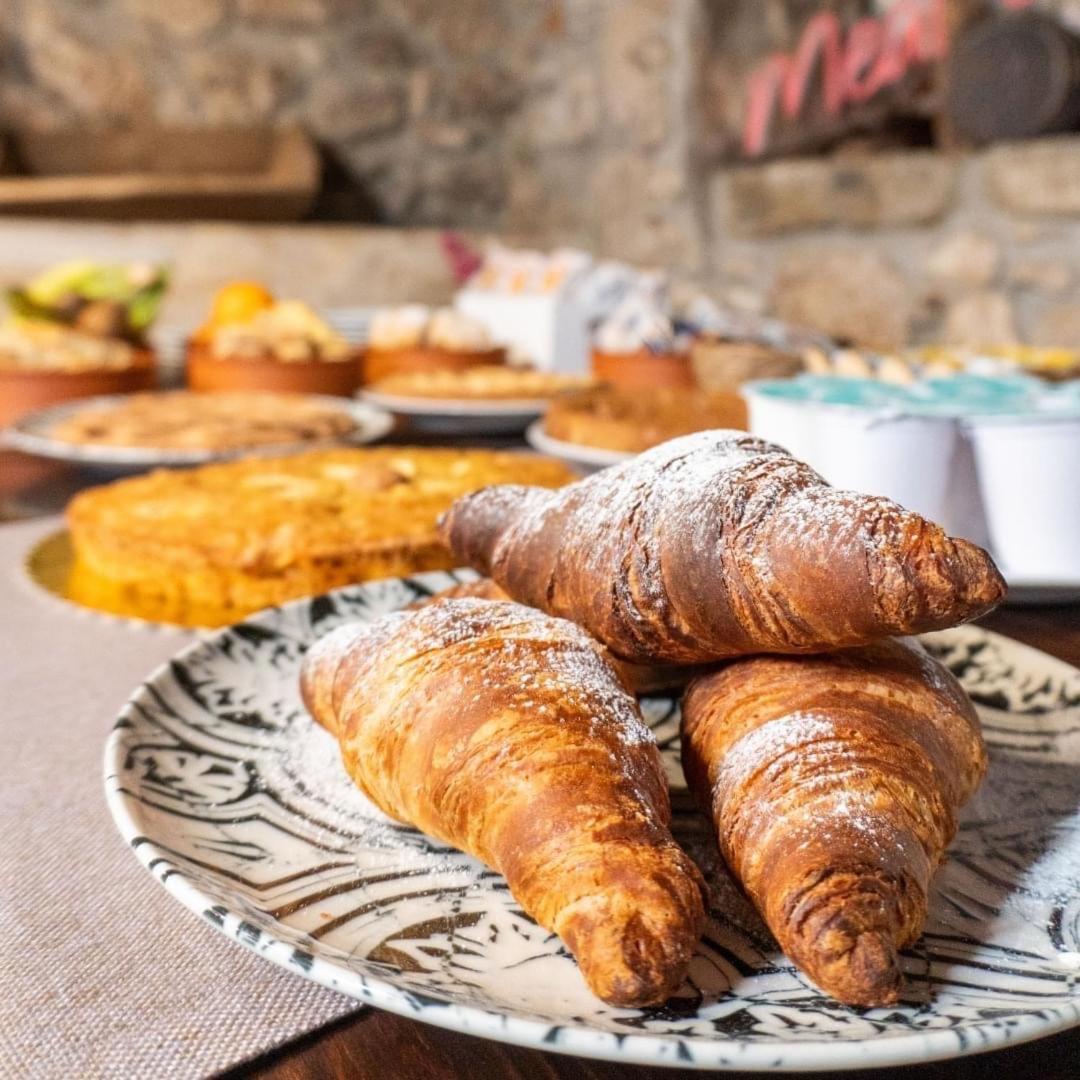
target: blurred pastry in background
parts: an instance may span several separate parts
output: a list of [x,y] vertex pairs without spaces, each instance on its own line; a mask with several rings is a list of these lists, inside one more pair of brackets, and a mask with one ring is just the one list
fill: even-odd
[[1054,382],[1080,378],[1080,351],[1072,349],[1013,344],[1007,345],[964,348],[953,346],[925,346],[913,351],[915,357],[925,364],[948,364],[966,370],[976,367],[986,373],[993,364],[1000,370],[1018,371]]
[[806,351],[803,358],[805,370],[808,374],[844,378],[869,379],[900,386],[912,385],[923,376],[947,376],[958,372],[961,367],[943,361],[931,364],[920,363],[914,356],[899,354],[874,354],[849,348],[827,352],[822,349],[811,349]]
[[174,391],[131,395],[123,400],[101,405],[88,404],[51,427],[49,436],[72,444],[170,450],[203,450],[226,451],[342,441],[356,430],[357,420],[346,410],[302,395],[249,392],[206,394]]
[[543,431],[551,438],[572,444],[632,453],[638,453],[673,438],[698,431],[719,428],[746,430],[747,412],[743,399],[733,392],[712,393],[672,386],[655,387],[647,396],[638,390],[608,385],[595,388],[561,395],[550,406],[543,420]]
[[258,282],[234,282],[222,288],[215,297],[208,321],[196,331],[188,345],[187,380],[192,390],[209,391],[257,390],[351,396],[359,384],[359,356],[342,335],[306,303],[298,300],[279,301]]
[[67,517],[75,553],[70,598],[100,609],[186,625],[219,625],[234,622],[256,609],[360,581],[452,567],[456,563],[437,535],[436,520],[459,496],[493,483],[523,483],[556,488],[576,478],[565,466],[552,460],[511,452],[390,447],[312,451],[287,457],[257,458],[184,470],[163,470],[84,491],[69,504]]
[[597,378],[616,385],[640,387],[669,386],[691,387],[695,385],[689,354],[694,335],[691,327],[675,319],[668,299],[666,278],[658,274],[643,274],[597,329],[593,338],[592,371]]
[[432,317],[431,308],[420,304],[411,304],[379,310],[373,318],[370,329],[368,343],[370,347],[387,352],[399,349],[409,349],[425,344],[427,329]]
[[694,341],[690,351],[691,368],[698,386],[709,392],[737,391],[742,384],[751,380],[794,377],[803,369],[803,363],[800,357],[768,344],[752,341],[728,340],[711,337],[701,337]]
[[138,348],[146,348],[146,335],[158,312],[168,284],[168,273],[164,268],[147,264],[114,265],[83,261],[74,261],[59,265],[39,275],[24,285],[8,290],[8,301],[11,313],[17,324],[42,324],[69,329],[93,338],[124,341]]
[[371,390],[392,396],[461,401],[532,401],[548,399],[567,391],[587,388],[593,381],[588,377],[500,366],[481,366],[458,371],[422,371],[392,375],[372,385]]
[[0,369],[47,372],[123,371],[135,366],[141,352],[124,339],[101,338],[57,324],[16,319],[0,325]]
[[145,337],[156,315],[168,281],[164,269],[145,265],[113,266],[82,261],[65,263],[8,292],[9,315],[0,327],[0,423],[7,423],[28,412],[72,399],[150,389],[156,382],[155,356]]
[[966,348],[958,346],[929,345],[910,348],[896,354],[880,354],[847,348],[828,351],[818,348],[806,350],[803,359],[806,372],[815,375],[873,379],[896,385],[913,385],[921,380],[967,374],[992,376],[1026,374],[1051,382],[1061,382],[1080,377],[1080,352],[1067,349],[1055,349],[1021,345],[978,348]]
[[506,361],[506,349],[493,343],[488,330],[482,323],[452,308],[431,309],[421,304],[379,310],[372,322],[363,363],[364,383],[371,384],[392,376],[416,372],[457,371],[473,367],[499,365]]

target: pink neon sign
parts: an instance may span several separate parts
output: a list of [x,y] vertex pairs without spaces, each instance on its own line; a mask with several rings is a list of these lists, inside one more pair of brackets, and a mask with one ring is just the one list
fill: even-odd
[[[789,53],[776,53],[766,59],[749,77],[742,148],[747,156],[759,156],[767,147],[770,130],[777,106],[788,120],[795,121],[803,114],[815,70],[821,65],[822,106],[827,116],[836,117],[849,105],[867,102],[882,90],[899,82],[913,66],[941,60],[948,54],[949,44],[945,0],[897,0],[882,17],[859,19],[845,31],[833,12],[820,12],[809,20],[795,49]],[[999,0],[999,5],[1011,11],[1029,7],[1035,0]]]

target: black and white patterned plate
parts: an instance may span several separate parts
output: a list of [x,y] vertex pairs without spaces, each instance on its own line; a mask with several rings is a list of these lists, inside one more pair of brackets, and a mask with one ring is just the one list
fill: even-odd
[[677,763],[677,707],[671,699],[652,699],[644,706],[674,780],[675,833],[704,866],[713,888],[713,916],[685,985],[667,1006],[643,1011],[611,1008],[592,997],[561,943],[521,913],[500,877],[466,856],[386,819],[361,796],[342,769],[334,741],[308,719],[298,698],[296,671],[309,643],[344,621],[370,619],[468,576],[434,573],[358,586],[275,609],[193,645],[155,672],[124,708],[106,748],[106,795],[116,823],[144,866],[181,902],[227,935],[297,974],[414,1019],[518,1044],[623,1062],[766,1070],[835,1069],[934,1060],[1037,1037],[1080,1022],[1080,671],[1000,636],[970,627],[931,636],[927,644],[958,676],[979,706],[993,759],[987,781],[965,813],[947,865],[938,876],[925,935],[905,957],[907,987],[900,1006],[851,1010],[826,999],[788,963],[718,864],[705,821],[690,810]]

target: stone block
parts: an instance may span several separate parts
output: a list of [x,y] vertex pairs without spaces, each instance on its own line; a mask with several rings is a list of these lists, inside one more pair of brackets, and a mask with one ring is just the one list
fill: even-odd
[[1028,289],[1042,294],[1053,295],[1064,293],[1074,283],[1073,267],[1064,259],[1027,257],[1016,260],[1009,270],[1008,276],[1009,284],[1019,289]]
[[283,100],[289,95],[297,73],[285,62],[271,62],[258,54],[228,45],[223,47],[193,49],[183,55],[182,78],[166,86],[159,96],[158,111],[161,118],[172,123],[210,126],[263,123],[274,117]]
[[954,201],[959,166],[954,158],[934,152],[909,152],[860,157],[790,159],[752,167],[731,169],[720,173],[714,181],[716,220],[736,234],[755,237],[840,225],[862,228],[903,227],[932,224],[944,216]]
[[403,123],[406,113],[406,87],[398,81],[390,77],[359,72],[356,78],[344,79],[328,77],[319,79],[309,96],[305,112],[316,133],[322,137],[337,140],[380,134],[395,130]]
[[519,127],[534,146],[560,148],[581,146],[598,132],[600,121],[600,93],[598,81],[594,72],[584,69],[569,73],[547,92],[532,99],[522,114]]
[[129,118],[145,112],[148,102],[148,86],[133,54],[110,42],[97,42],[92,39],[92,27],[66,18],[51,5],[38,3],[31,7],[24,24],[23,48],[29,74],[35,83],[53,94],[76,115],[104,118]]
[[1017,213],[1035,215],[1080,216],[1080,136],[1069,135],[1051,138],[999,145],[987,152],[983,163],[987,193],[1003,209]]
[[971,288],[980,288],[989,285],[997,274],[1001,259],[1000,247],[994,239],[986,234],[972,230],[966,230],[951,234],[933,251],[928,261],[928,269],[932,276],[946,283],[962,285]]
[[1032,343],[1041,346],[1080,349],[1080,303],[1061,303],[1048,308],[1037,317],[1032,334]]
[[677,125],[674,108],[679,82],[672,37],[677,4],[666,0],[613,5],[606,8],[599,56],[606,93],[606,120],[636,146],[646,149],[662,146]]
[[782,259],[772,289],[770,307],[781,319],[822,332],[839,340],[870,348],[895,349],[906,343],[913,303],[908,283],[890,260],[872,248],[853,245],[812,245],[788,252]]
[[236,0],[238,13],[244,20],[260,23],[279,23],[283,25],[302,26],[317,26],[326,23],[340,9],[348,6],[337,0]]
[[967,346],[992,346],[1017,342],[1018,336],[1010,298],[1003,291],[980,291],[961,297],[953,301],[947,309],[944,326],[944,339],[946,343]]
[[220,24],[227,10],[224,0],[168,0],[167,4],[158,0],[127,0],[127,7],[134,18],[143,20],[155,27],[159,27],[175,38],[182,40],[192,40],[208,32]]
[[601,158],[590,179],[589,192],[596,211],[596,230],[600,256],[624,259],[635,264],[692,273],[702,265],[701,230],[688,199],[688,177],[679,167],[658,165],[638,152],[610,152]]

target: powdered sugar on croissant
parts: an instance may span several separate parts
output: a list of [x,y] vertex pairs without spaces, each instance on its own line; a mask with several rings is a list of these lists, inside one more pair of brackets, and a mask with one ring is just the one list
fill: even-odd
[[554,492],[508,485],[487,488],[460,499],[442,520],[442,536],[460,560],[487,574],[514,599],[580,623],[621,658],[638,662],[701,663],[743,654],[816,652],[955,625],[984,613],[1002,598],[1005,586],[989,555],[972,543],[947,536],[940,527],[884,498],[833,489],[812,469],[775,445],[741,432],[708,431],[672,440],[627,462]]
[[312,715],[338,738],[347,772],[381,810],[477,857],[504,875],[516,900],[543,926],[557,933],[573,953],[590,988],[605,1001],[621,1005],[655,1004],[667,999],[683,978],[704,922],[704,885],[697,869],[671,838],[668,792],[659,752],[632,696],[624,688],[602,648],[580,628],[513,603],[472,599],[445,599],[414,611],[390,614],[372,623],[343,627],[314,645],[304,660],[301,691]]
[[692,682],[683,701],[683,763],[690,789],[713,818],[722,854],[787,954],[825,991],[847,1004],[880,1005],[897,1001],[902,981],[898,951],[916,940],[925,922],[931,878],[956,830],[957,809],[973,794],[986,769],[986,756],[975,712],[955,678],[913,643],[889,641],[836,654],[806,657],[751,657],[736,661]]

